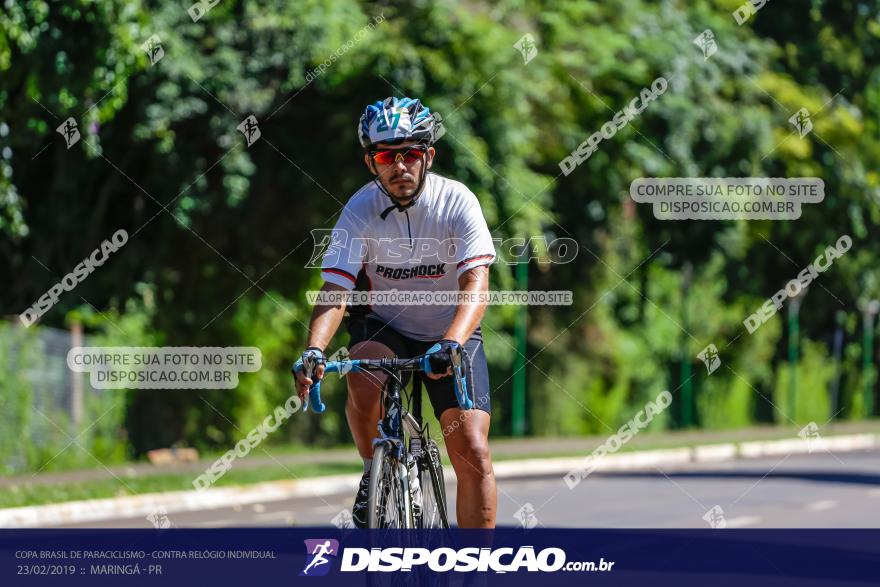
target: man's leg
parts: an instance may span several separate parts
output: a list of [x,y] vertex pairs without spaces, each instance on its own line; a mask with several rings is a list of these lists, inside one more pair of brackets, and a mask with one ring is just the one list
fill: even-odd
[[490,416],[487,412],[478,409],[464,410],[457,408],[445,409],[441,415],[440,420],[449,456],[458,479],[457,492],[457,521],[460,528],[495,528],[497,502],[497,492],[488,439]]
[[[352,510],[352,516],[355,527],[367,528],[368,514],[369,472],[372,466],[371,462],[373,451],[372,440],[377,437],[377,427],[380,411],[379,400],[381,390],[387,375],[370,372],[350,373],[346,377],[348,388],[348,394],[346,406],[346,417],[360,456],[364,459],[364,470]],[[393,351],[383,343],[369,340],[353,344],[349,356],[354,359],[374,359],[394,356]]]
[[[375,372],[364,372],[362,373],[349,373],[346,377],[348,389],[348,394],[346,406],[346,417],[360,456],[365,459],[372,459],[373,449],[372,442],[377,436],[377,427],[380,412],[379,399],[381,390],[388,375]],[[371,341],[364,341],[354,345],[349,351],[351,359],[375,359],[395,356],[393,351],[387,346],[379,342]]]

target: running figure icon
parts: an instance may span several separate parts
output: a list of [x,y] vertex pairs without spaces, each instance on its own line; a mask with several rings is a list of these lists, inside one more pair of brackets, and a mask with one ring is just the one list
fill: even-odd
[[338,553],[338,541],[329,539],[321,539],[317,540],[306,540],[307,553],[310,555],[310,559],[301,573],[303,575],[316,576],[308,574],[310,570],[317,570],[316,575],[325,575],[329,570],[329,566],[319,569],[317,568],[330,562],[328,556],[336,556]]

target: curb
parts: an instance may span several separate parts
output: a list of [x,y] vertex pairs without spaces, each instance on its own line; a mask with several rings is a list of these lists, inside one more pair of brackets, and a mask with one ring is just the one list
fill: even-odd
[[359,475],[337,475],[298,480],[269,481],[245,486],[211,488],[203,491],[189,490],[67,502],[56,504],[0,509],[0,528],[26,528],[101,521],[110,519],[143,517],[146,527],[148,523],[147,517],[160,511],[165,514],[212,509],[256,503],[276,501],[297,497],[310,497],[357,491]]
[[[315,497],[356,491],[359,481],[357,473],[295,480],[270,481],[246,486],[212,488],[202,491],[191,490],[68,502],[56,504],[0,509],[0,528],[27,528],[102,521],[123,518],[143,517],[147,526],[147,518],[161,509],[167,514],[283,500],[298,497]],[[880,434],[865,433],[812,439],[787,439],[768,441],[714,444],[683,448],[654,450],[608,455],[592,463],[592,470],[599,472],[635,470],[660,465],[679,465],[691,463],[710,463],[767,456],[789,455],[828,451],[847,452],[880,447]],[[497,462],[493,467],[497,479],[549,475],[564,475],[574,470],[580,470],[586,465],[586,457],[562,457]],[[454,482],[454,474],[447,477]]]

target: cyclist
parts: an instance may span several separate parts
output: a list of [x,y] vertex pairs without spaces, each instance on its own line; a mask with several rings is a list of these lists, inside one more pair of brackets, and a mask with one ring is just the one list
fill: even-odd
[[[423,292],[464,291],[475,293],[488,291],[489,266],[495,259],[493,242],[476,196],[460,182],[429,172],[436,152],[433,145],[442,133],[441,117],[415,99],[390,97],[365,107],[358,126],[358,136],[365,151],[364,161],[374,178],[349,198],[333,230],[333,240],[322,259],[323,292],[338,292],[352,289],[382,291],[394,289]],[[486,304],[475,298],[456,305],[394,305],[350,306],[348,319],[349,349],[351,359],[373,359],[396,356],[406,358],[427,353],[442,358],[450,346],[463,345],[469,360],[466,377],[476,409],[466,411],[459,408],[450,371],[426,374],[425,385],[435,414],[443,430],[447,451],[457,477],[457,520],[460,527],[495,527],[497,494],[488,441],[490,418],[489,381],[480,325]],[[347,374],[348,396],[345,414],[365,470],[351,513],[357,526],[366,527],[369,477],[376,428],[380,415],[379,399],[385,376],[372,373]],[[346,305],[317,305],[312,314],[306,351],[302,355],[325,361],[324,351],[344,318]],[[304,400],[312,381],[300,371],[296,375],[296,390]],[[323,365],[316,369],[315,378],[323,377]]]

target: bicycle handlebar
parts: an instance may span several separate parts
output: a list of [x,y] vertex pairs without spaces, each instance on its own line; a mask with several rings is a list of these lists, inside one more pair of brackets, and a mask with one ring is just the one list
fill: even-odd
[[[430,372],[429,355],[422,355],[409,359],[386,358],[382,359],[361,359],[338,361],[330,361],[325,364],[324,373],[335,372],[347,373],[352,372],[381,371],[411,371]],[[464,372],[460,354],[451,357],[452,375],[454,379],[454,387],[459,406],[467,410],[473,409],[474,404],[467,389],[467,381]],[[320,397],[321,380],[319,379],[310,386],[308,404],[314,412],[319,414],[324,412],[326,408]],[[297,363],[290,369],[295,376],[297,368]],[[313,369],[308,370],[312,373],[313,378]]]

